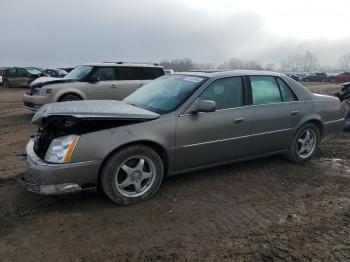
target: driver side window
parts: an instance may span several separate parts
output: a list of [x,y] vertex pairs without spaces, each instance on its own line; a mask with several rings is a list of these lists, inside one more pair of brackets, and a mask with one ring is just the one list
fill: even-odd
[[216,110],[233,108],[242,106],[244,102],[243,101],[243,83],[241,77],[230,77],[216,80],[209,85],[199,96],[199,100],[210,100],[216,102]]
[[91,78],[100,81],[111,81],[116,80],[115,75],[114,68],[110,67],[100,67],[102,68],[98,68],[96,72],[93,74]]

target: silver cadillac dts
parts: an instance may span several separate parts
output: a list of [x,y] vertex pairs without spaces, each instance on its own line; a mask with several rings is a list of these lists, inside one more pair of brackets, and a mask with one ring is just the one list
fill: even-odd
[[166,75],[151,82],[134,92],[122,101],[76,101],[48,104],[44,106],[34,115],[32,122],[40,127],[38,132],[29,142],[26,149],[29,168],[25,173],[19,176],[20,183],[30,191],[43,194],[57,194],[73,192],[100,187],[112,201],[123,205],[135,203],[152,197],[158,190],[165,176],[247,160],[269,155],[284,154],[288,160],[298,163],[307,161],[314,155],[321,140],[329,138],[342,130],[344,123],[344,111],[338,98],[329,96],[314,94],[287,76],[278,73],[255,71],[233,71],[233,72],[199,73],[183,73]]

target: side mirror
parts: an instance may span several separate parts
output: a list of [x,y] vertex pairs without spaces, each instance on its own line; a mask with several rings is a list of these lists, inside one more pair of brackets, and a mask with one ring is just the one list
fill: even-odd
[[215,101],[207,100],[199,100],[195,105],[194,103],[192,110],[191,108],[190,113],[195,114],[193,113],[206,112],[215,112],[216,108],[216,104]]

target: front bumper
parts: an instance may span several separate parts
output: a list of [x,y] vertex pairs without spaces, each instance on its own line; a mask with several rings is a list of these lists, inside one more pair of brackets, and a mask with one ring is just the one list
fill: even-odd
[[50,103],[52,102],[52,98],[50,95],[46,96],[42,96],[32,95],[25,93],[23,97],[23,103],[25,108],[32,110],[37,110],[42,106],[48,103]]
[[50,164],[45,162],[36,155],[33,148],[34,144],[33,139],[28,142],[26,150],[27,152],[27,160],[29,167],[25,172],[18,177],[18,181],[23,187],[29,191],[36,193],[48,195],[62,194],[67,193],[78,192],[85,189],[89,189],[97,185],[98,174],[102,161],[98,160],[64,164]]

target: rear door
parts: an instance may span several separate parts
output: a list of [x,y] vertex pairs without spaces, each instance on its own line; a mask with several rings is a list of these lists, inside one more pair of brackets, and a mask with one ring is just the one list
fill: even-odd
[[252,98],[252,105],[253,113],[251,118],[252,124],[251,128],[252,134],[251,139],[253,155],[257,155],[276,152],[287,148],[291,140],[298,122],[302,118],[306,111],[304,102],[298,100],[295,95],[289,87],[281,78],[272,76],[249,76]]
[[17,68],[17,86],[28,87],[29,85],[29,83],[31,78],[29,77],[29,73],[23,68]]
[[115,68],[118,82],[117,86],[116,95],[118,100],[121,100],[139,88],[147,82],[147,80],[142,79],[142,72],[140,67],[128,66],[119,66]]
[[192,114],[185,113],[177,118],[176,137],[176,170],[183,170],[229,162],[233,160],[248,157],[250,145],[249,141],[251,110],[249,106],[245,106],[244,95],[244,82],[242,77],[229,77],[213,81],[199,96],[196,100],[210,100],[216,102],[216,112]]

